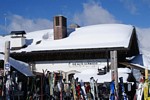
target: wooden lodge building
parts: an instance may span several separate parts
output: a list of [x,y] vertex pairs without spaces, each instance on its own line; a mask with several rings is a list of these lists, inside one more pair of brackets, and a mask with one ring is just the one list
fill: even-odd
[[[126,58],[135,56],[139,54],[139,50],[137,40],[136,31],[135,27],[130,25],[116,24],[105,24],[88,26],[79,28],[79,26],[74,27],[73,32],[70,33],[66,30],[68,30],[67,25],[67,20],[65,17],[61,16],[55,16],[54,19],[54,28],[52,33],[54,33],[53,35],[54,40],[50,41],[49,40],[48,46],[43,46],[45,45],[43,41],[41,40],[37,41],[34,48],[30,48],[32,44],[28,45],[24,44],[21,46],[25,48],[17,50],[19,48],[15,47],[17,48],[11,47],[13,48],[11,54],[10,52],[10,56],[13,58],[30,64],[31,68],[31,70],[35,72],[36,73],[42,73],[42,69],[46,69],[52,71],[62,71],[67,73],[67,77],[65,73],[64,76],[68,81],[71,74],[72,75],[77,72],[81,72],[81,70],[84,70],[88,68],[88,67],[93,68],[97,68],[95,69],[101,68],[101,62],[105,62],[103,66],[105,66],[108,72],[110,68],[110,51],[117,51],[117,55],[118,67],[131,67]],[[88,37],[88,40],[86,40],[86,37]],[[93,35],[91,35],[87,34],[89,33]],[[40,50],[38,47],[40,47],[41,46]],[[63,67],[62,69],[59,67]]]
[[[25,31],[12,31],[11,34],[12,35],[11,40],[11,48],[10,57],[16,60],[18,60],[29,64],[31,71],[33,71],[35,75],[39,76],[43,74],[43,70],[47,70],[51,72],[62,72],[64,77],[67,81],[67,82],[71,80],[72,76],[77,73],[80,73],[89,69],[88,72],[86,73],[91,73],[89,70],[94,69],[98,71],[93,73],[99,76],[105,74],[110,71],[112,64],[112,58],[111,51],[117,51],[117,67],[120,68],[131,67],[138,68],[128,62],[130,61],[126,58],[130,58],[139,54],[139,50],[136,33],[136,29],[133,25],[115,24],[104,24],[87,26],[83,27],[79,27],[78,25],[71,25],[71,28],[67,28],[67,19],[62,16],[54,16],[54,29],[47,31],[42,31],[46,33],[42,37],[35,40],[31,37],[28,37]],[[0,60],[0,65],[4,67],[4,60]],[[35,37],[38,37],[39,32],[35,32]],[[128,78],[128,81],[132,81],[132,79]],[[42,91],[43,89],[41,86],[40,90]],[[100,69],[106,69],[101,71]],[[42,84],[42,77],[41,82]],[[18,71],[21,72],[21,70]]]

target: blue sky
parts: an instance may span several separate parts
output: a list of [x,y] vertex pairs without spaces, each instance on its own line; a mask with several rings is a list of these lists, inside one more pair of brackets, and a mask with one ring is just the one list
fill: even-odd
[[63,15],[67,17],[68,25],[69,27],[69,24],[74,23],[78,24],[81,26],[106,23],[117,23],[130,24],[135,26],[138,27],[146,29],[150,29],[150,0],[0,0],[0,34],[8,34],[12,31],[17,30],[24,30],[28,32],[44,29],[52,28],[53,22],[53,17],[56,15]]

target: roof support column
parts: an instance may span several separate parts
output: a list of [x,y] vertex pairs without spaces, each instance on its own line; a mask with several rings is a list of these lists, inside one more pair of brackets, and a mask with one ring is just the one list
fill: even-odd
[[[9,89],[11,84],[10,75],[10,65],[9,61],[10,51],[10,41],[6,41],[5,44],[5,50],[4,63],[4,74],[3,83],[5,79],[5,82],[6,86],[2,88],[5,90],[5,91],[3,91],[2,95],[4,95],[4,92],[5,92],[6,98],[6,99],[10,99]],[[6,76],[6,77],[5,78],[5,76]]]
[[118,64],[117,55],[117,51],[116,50],[114,51],[110,51],[111,65],[111,75],[112,81],[115,81],[115,89],[117,96],[118,94],[119,87],[118,84]]
[[9,57],[10,53],[10,41],[6,41],[5,44],[5,50],[4,63],[4,77],[6,73],[6,71],[10,71]]

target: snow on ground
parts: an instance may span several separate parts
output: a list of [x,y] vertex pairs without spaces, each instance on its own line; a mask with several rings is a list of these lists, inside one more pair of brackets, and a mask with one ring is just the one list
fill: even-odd
[[[85,70],[80,73],[76,73],[74,76],[76,79],[78,76],[79,80],[81,80],[85,82],[89,82],[91,77],[94,77],[95,81],[96,79],[98,83],[111,82],[111,72],[107,72],[106,74],[102,75],[97,75],[97,70],[95,69],[87,69]],[[125,83],[126,81],[127,83],[127,79],[129,74],[127,73],[131,73],[131,70],[127,68],[118,68],[118,75],[119,77],[118,76],[118,80],[120,76],[121,77],[123,77]]]

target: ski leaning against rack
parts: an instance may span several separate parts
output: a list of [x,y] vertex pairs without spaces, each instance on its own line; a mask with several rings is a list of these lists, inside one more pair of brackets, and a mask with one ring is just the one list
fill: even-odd
[[90,84],[92,96],[93,99],[91,100],[95,100],[95,84],[94,86],[95,82],[93,81],[95,81],[93,77],[91,77],[90,80]]
[[119,100],[128,100],[127,96],[125,92],[123,81],[123,77],[121,77],[119,78],[120,82],[121,93],[122,95],[121,94],[121,99]]
[[44,100],[46,100],[50,99],[49,86],[48,77],[49,79],[48,75],[49,77],[48,73],[49,75],[49,71],[46,70],[48,69],[44,70],[43,68],[43,84],[42,82],[43,86],[43,93],[44,97],[43,95]]
[[99,96],[98,85],[97,81],[99,80],[97,80],[95,81],[95,85],[96,89],[95,87],[96,91],[96,94],[95,92],[97,100],[100,100]]
[[[15,95],[18,95],[17,93],[19,89],[18,86],[18,76],[16,71],[13,71],[11,74],[11,89],[12,93],[11,93],[13,100],[15,99]],[[18,97],[19,97],[20,96],[18,96]]]
[[58,73],[60,74],[58,83],[58,87],[60,92],[60,100],[63,100],[63,81],[62,83],[63,76],[61,71]]
[[81,97],[81,87],[79,82],[78,81],[78,76],[75,80],[75,84],[76,90],[77,99],[82,100]]
[[41,85],[42,85],[43,90],[42,93],[44,94],[40,94],[43,95],[43,99],[44,98],[45,92],[46,78],[46,71],[45,73],[44,69],[41,70],[43,71],[42,80],[43,80]]
[[76,93],[75,80],[76,79],[72,78],[71,84],[73,95],[73,99],[76,100],[77,98]]
[[49,87],[49,91],[50,99],[53,100],[54,99],[53,96],[53,83],[52,85],[53,79],[53,73],[49,71],[47,71],[48,75],[48,79]]
[[26,100],[30,100],[30,96],[29,93],[30,95],[29,91],[30,93],[29,89],[30,87],[29,86],[30,82],[29,84],[30,80],[29,82],[29,77],[27,77],[27,95]]
[[53,80],[52,84],[53,82],[53,98],[57,97],[56,96],[55,92],[57,91],[54,91],[55,90],[56,82],[56,74],[57,73],[53,72]]
[[82,91],[82,95],[84,96],[85,100],[87,100],[87,97],[85,89],[84,83],[81,79],[80,83]]
[[110,84],[110,100],[115,100],[115,84],[113,80]]
[[54,74],[55,73],[51,72],[50,77],[50,94],[52,97],[53,99],[54,93],[53,94],[54,83],[53,85],[54,81],[53,83],[54,75]]
[[144,90],[144,83],[142,82],[140,82],[138,86],[137,93],[136,92],[137,98],[137,100],[142,100],[142,98]]

